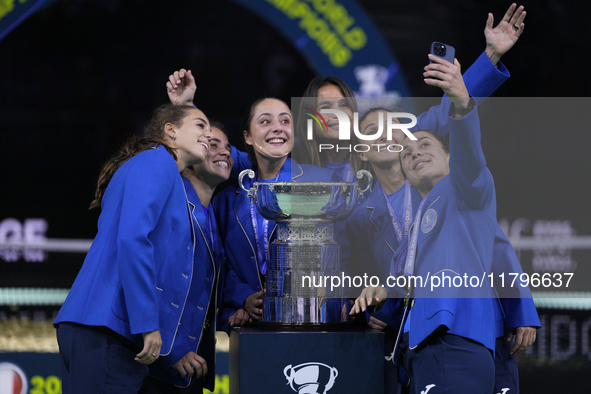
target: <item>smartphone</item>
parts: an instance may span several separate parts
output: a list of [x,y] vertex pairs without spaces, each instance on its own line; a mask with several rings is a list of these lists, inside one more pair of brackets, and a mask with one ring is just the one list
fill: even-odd
[[455,50],[452,46],[435,41],[431,45],[431,49],[430,53],[446,60],[453,64],[454,64]]

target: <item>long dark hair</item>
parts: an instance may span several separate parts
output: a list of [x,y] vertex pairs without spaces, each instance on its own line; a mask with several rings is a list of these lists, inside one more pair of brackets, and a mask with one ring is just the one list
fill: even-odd
[[126,141],[116,154],[103,164],[99,177],[95,194],[95,198],[90,205],[90,209],[100,206],[103,197],[109,183],[115,173],[121,166],[126,161],[137,154],[150,148],[156,146],[163,145],[176,161],[178,159],[175,150],[166,144],[164,127],[168,122],[180,128],[184,119],[194,107],[190,106],[166,104],[156,109],[149,123],[146,127],[143,136],[132,136]]
[[309,84],[303,95],[300,106],[297,111],[293,115],[297,127],[293,130],[295,137],[296,145],[293,150],[292,156],[297,162],[305,164],[313,164],[318,166],[322,166],[322,161],[318,149],[318,142],[315,135],[311,140],[307,140],[306,120],[304,112],[304,108],[315,108],[318,91],[323,87],[329,85],[333,85],[339,88],[344,96],[347,100],[352,112],[357,112],[358,110],[353,91],[350,88],[344,81],[336,77],[330,76],[316,76]]

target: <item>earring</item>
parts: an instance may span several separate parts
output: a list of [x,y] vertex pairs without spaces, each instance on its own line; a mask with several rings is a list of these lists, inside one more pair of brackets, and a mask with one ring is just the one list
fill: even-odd
[[176,133],[174,134],[173,135],[172,139],[175,140],[176,140]]

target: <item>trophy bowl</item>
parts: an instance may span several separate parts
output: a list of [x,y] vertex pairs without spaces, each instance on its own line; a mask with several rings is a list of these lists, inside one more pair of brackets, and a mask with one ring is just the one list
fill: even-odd
[[317,330],[340,329],[349,324],[349,302],[342,289],[329,288],[316,279],[327,275],[340,276],[343,272],[341,268],[341,246],[334,238],[344,237],[344,226],[332,226],[337,222],[346,219],[351,213],[355,205],[371,185],[372,177],[368,171],[360,170],[356,178],[368,177],[367,187],[363,189],[355,182],[253,182],[249,189],[244,186],[243,179],[246,175],[252,179],[255,175],[252,170],[244,170],[239,177],[239,184],[264,218],[277,223],[276,239],[270,244],[268,260],[270,264],[265,274],[266,294],[263,298],[263,318],[258,327],[291,331],[296,330]]
[[365,189],[361,189],[356,182],[254,182],[249,190],[244,186],[243,179],[247,174],[250,178],[254,178],[255,174],[253,170],[243,170],[239,176],[239,184],[242,189],[247,191],[247,195],[256,206],[257,210],[265,219],[277,222],[287,222],[300,221],[311,222],[330,221],[334,222],[346,219],[351,213],[355,204],[369,188],[372,178],[371,173],[361,169],[356,176],[360,179],[365,175],[369,180],[368,185]]

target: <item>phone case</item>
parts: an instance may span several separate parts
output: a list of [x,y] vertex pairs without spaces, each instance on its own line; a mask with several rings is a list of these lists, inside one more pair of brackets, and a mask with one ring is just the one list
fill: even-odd
[[452,46],[435,41],[431,44],[431,48],[430,53],[446,60],[453,64],[455,57],[455,50]]

